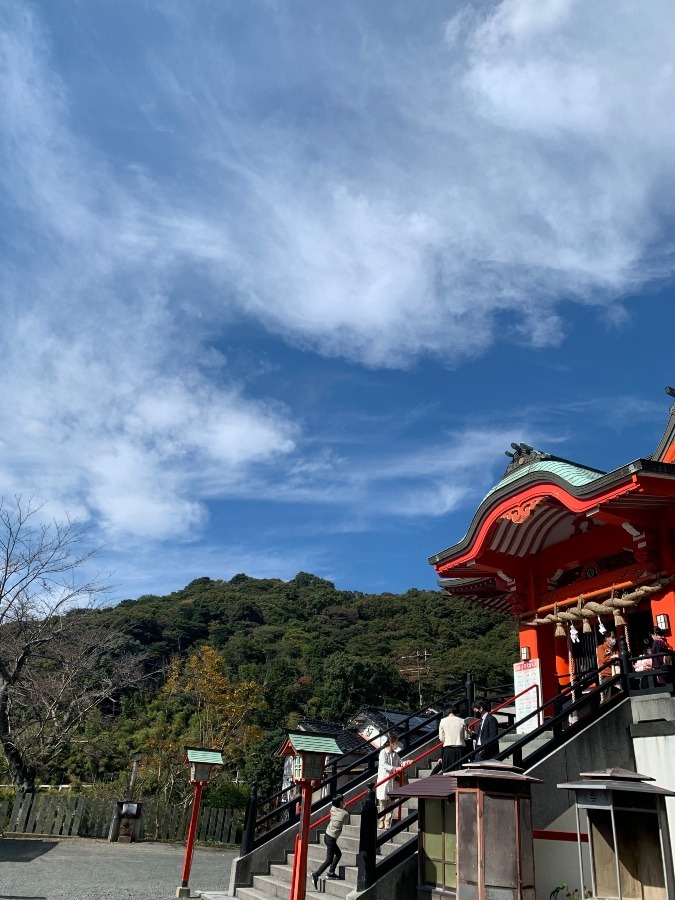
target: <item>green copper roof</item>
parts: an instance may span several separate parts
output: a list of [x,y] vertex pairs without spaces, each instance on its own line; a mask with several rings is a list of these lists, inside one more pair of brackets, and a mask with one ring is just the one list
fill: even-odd
[[296,752],[309,752],[342,755],[342,751],[333,737],[298,732],[288,734],[288,738],[293,747]]
[[525,476],[537,471],[547,472],[558,476],[574,486],[582,486],[602,477],[605,473],[585,467],[575,463],[553,459],[544,459],[524,465],[519,469],[510,473],[500,480],[488,493],[485,499],[499,489]]
[[223,761],[222,752],[215,750],[211,750],[200,748],[194,748],[186,747],[186,753],[188,762],[193,763],[205,763],[213,765],[223,765]]

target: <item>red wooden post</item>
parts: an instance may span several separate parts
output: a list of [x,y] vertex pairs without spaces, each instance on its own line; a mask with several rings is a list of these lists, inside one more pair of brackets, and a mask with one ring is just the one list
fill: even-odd
[[188,885],[192,861],[197,824],[199,815],[202,786],[202,782],[194,782],[195,790],[192,813],[187,837],[185,858],[183,869],[181,886],[177,889],[176,897],[189,897],[189,890]]
[[301,784],[301,808],[300,839],[296,847],[297,854],[294,858],[294,876],[291,887],[290,900],[305,900],[306,892],[307,864],[307,857],[312,798],[312,780],[302,779]]
[[296,834],[295,839],[294,846],[293,863],[291,881],[291,891],[290,896],[292,899],[295,895],[297,875],[299,860],[299,840],[300,842],[299,834]]

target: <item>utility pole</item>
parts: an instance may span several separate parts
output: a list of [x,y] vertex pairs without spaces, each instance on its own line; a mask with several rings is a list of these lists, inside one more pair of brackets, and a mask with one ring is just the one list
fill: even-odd
[[399,667],[399,673],[411,679],[409,680],[416,680],[418,685],[419,705],[421,709],[423,705],[422,684],[422,676],[429,674],[429,668],[426,661],[430,658],[430,653],[425,649],[423,650],[418,650],[413,654],[399,658],[404,665]]

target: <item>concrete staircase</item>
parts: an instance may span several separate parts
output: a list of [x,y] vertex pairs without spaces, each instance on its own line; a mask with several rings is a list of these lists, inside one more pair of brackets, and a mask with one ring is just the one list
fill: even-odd
[[[311,832],[316,842],[309,845],[308,850],[306,897],[311,898],[326,896],[344,899],[357,888],[357,864],[360,824],[360,815],[354,812],[350,816],[350,824],[344,827],[339,842],[342,856],[338,870],[340,879],[328,879],[324,874],[319,880],[319,890],[315,892],[309,874],[319,868],[325,858],[325,846],[323,842],[325,827]],[[253,875],[253,885],[248,887],[237,887],[235,895],[239,900],[269,900],[274,897],[283,900],[289,898],[294,855],[289,853],[284,864],[271,864],[268,875]],[[399,833],[383,844],[378,852],[384,857],[406,843],[417,840],[417,823],[415,822],[406,831]],[[408,779],[411,783],[429,775],[435,763],[435,759],[422,761],[414,776]],[[417,809],[417,800],[412,797],[402,808],[402,817]],[[523,736],[512,734],[500,739],[500,750]],[[552,736],[547,732],[532,745],[533,750]],[[507,723],[502,721],[500,726],[505,727]]]
[[[532,753],[549,742],[553,735],[553,732],[547,730],[532,740],[529,744],[527,750],[528,754]],[[499,744],[500,751],[506,750],[514,743],[523,738],[524,734],[511,733],[500,737]]]
[[[360,815],[351,813],[350,824],[345,826],[339,839],[342,856],[338,870],[340,879],[329,879],[323,875],[319,880],[319,890],[315,892],[309,874],[317,869],[325,859],[326,852],[323,841],[324,827],[312,833],[318,837],[318,841],[309,845],[308,850],[306,897],[311,898],[326,896],[344,898],[357,889],[357,865],[360,825]],[[285,900],[289,897],[294,855],[290,853],[285,864],[272,864],[268,875],[254,875],[252,887],[240,887],[236,889],[236,897],[240,900],[269,900],[274,897]],[[417,822],[405,831],[395,835],[380,847],[379,854],[383,857],[396,850],[402,845],[417,839]],[[412,799],[402,807],[402,818],[417,807],[417,799]],[[428,775],[434,765],[430,764],[427,768],[418,769],[416,777],[408,779],[412,782]]]
[[[312,832],[318,841],[309,845],[308,852],[306,897],[313,898],[324,896],[344,898],[357,889],[357,864],[360,824],[360,815],[351,813],[350,824],[344,827],[339,842],[342,856],[338,870],[340,879],[329,879],[323,875],[319,880],[319,890],[315,892],[309,874],[317,869],[325,859],[325,846],[323,842],[324,829]],[[240,900],[269,900],[275,898],[286,900],[290,893],[293,859],[293,854],[289,853],[284,864],[272,864],[268,875],[254,875],[252,887],[240,887],[236,889],[236,897]],[[415,822],[407,830],[396,835],[382,845],[379,852],[384,857],[404,844],[417,839],[417,823]],[[436,759],[423,761],[415,776],[408,779],[412,783],[429,775]],[[513,734],[500,738],[500,749],[505,749],[523,736]],[[413,797],[401,808],[403,817],[417,808],[417,800]],[[552,735],[547,732],[532,742],[531,750],[546,743]],[[503,721],[501,725],[505,727],[507,723]]]
[[[344,827],[339,842],[342,856],[338,870],[340,879],[328,879],[325,874],[320,878],[318,891],[314,890],[310,876],[324,861],[326,852],[323,840],[325,826],[311,832],[314,842],[308,846],[306,897],[317,898],[322,895],[331,897],[345,898],[357,889],[357,865],[360,825],[360,814],[350,812],[350,824]],[[236,887],[233,895],[240,900],[269,900],[273,898],[287,900],[290,891],[294,854],[287,851],[285,863],[269,863],[268,874],[253,874],[253,885]],[[378,852],[382,858],[395,851],[401,846],[417,840],[417,825],[415,821],[404,831],[394,836],[380,846]],[[439,755],[440,751],[409,770],[409,782],[414,782],[429,775]],[[417,800],[411,797],[402,808],[400,816],[404,817],[417,809]],[[509,723],[508,715],[498,716],[501,729],[506,728]],[[219,899],[226,895],[203,893],[204,900]],[[504,739],[501,749],[505,749],[507,744],[521,737],[514,735]],[[353,809],[360,808],[357,803]]]
[[[339,842],[342,853],[342,857],[338,870],[341,877],[337,879],[330,879],[324,876],[319,879],[319,891],[314,890],[309,874],[318,868],[325,859],[325,847],[323,843],[323,832],[321,832],[321,843],[311,844],[308,849],[308,871],[306,897],[318,898],[323,895],[344,898],[357,888],[357,861],[359,840],[360,816],[352,815],[350,824],[344,827]],[[289,895],[294,855],[289,853],[286,864],[280,865],[271,864],[269,876],[253,876],[253,887],[241,887],[237,889],[236,896],[240,900],[268,900],[272,897],[288,899]],[[382,847],[382,855],[386,855],[416,836],[416,824],[413,831],[401,833]]]

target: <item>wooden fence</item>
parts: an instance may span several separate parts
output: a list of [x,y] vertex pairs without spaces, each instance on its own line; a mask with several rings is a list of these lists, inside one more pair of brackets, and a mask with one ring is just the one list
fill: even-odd
[[[171,805],[150,801],[143,804],[142,835],[145,839],[161,841],[182,841],[186,839],[192,809],[190,805],[186,807],[178,805]],[[236,842],[237,827],[243,819],[243,811],[218,808],[201,807],[197,826],[196,841],[203,842],[232,844]]]
[[[18,835],[107,838],[116,808],[115,800],[72,796],[29,793],[17,796],[13,802],[5,800],[0,803],[0,833]],[[182,841],[186,839],[192,807],[147,801],[143,803],[141,839],[160,841]],[[200,842],[231,844],[236,842],[238,826],[242,818],[242,811],[201,807],[196,838]]]

